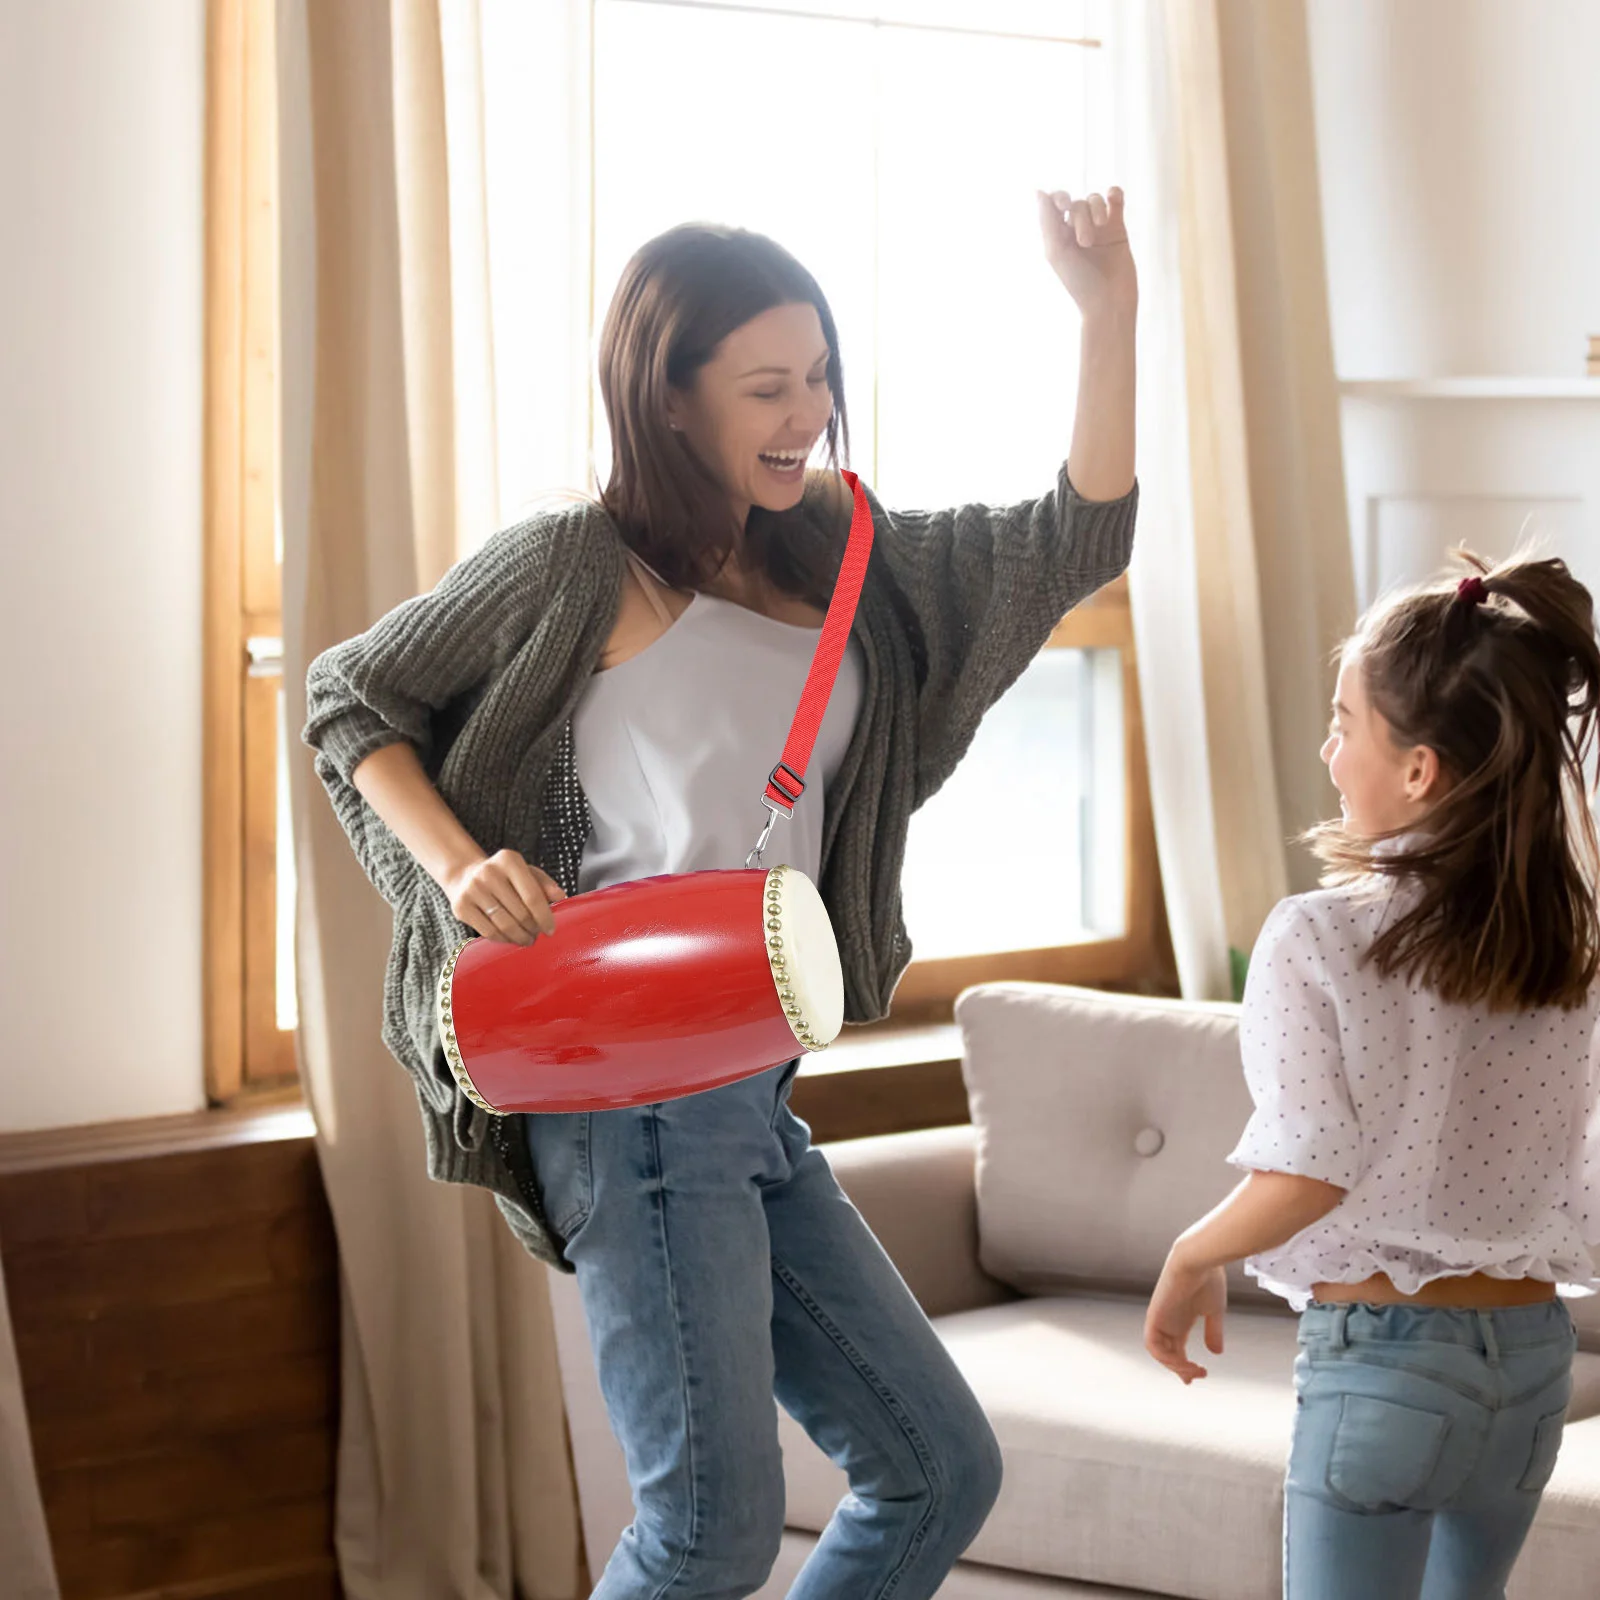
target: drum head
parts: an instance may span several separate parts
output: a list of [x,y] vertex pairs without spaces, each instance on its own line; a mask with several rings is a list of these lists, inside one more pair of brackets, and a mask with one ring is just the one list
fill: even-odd
[[765,925],[770,931],[767,943],[780,998],[796,1037],[808,1050],[817,1051],[832,1043],[842,1028],[844,1005],[842,970],[835,934],[820,892],[805,873],[782,865],[769,871],[764,893]]

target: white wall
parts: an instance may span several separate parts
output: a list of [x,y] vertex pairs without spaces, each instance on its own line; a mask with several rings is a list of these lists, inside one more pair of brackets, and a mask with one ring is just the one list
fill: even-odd
[[1341,375],[1356,378],[1474,374],[1583,375],[1587,335],[1600,329],[1600,7],[1591,0],[1308,0],[1317,125],[1336,356]]
[[[1527,538],[1566,558],[1579,577],[1600,593],[1600,383],[1582,385],[1588,335],[1600,333],[1600,7],[1591,0],[1308,0],[1320,171],[1336,364],[1345,380],[1484,378],[1472,394],[1347,389],[1341,409],[1351,534],[1362,598],[1436,571],[1457,542],[1499,557]],[[1564,380],[1565,391],[1552,384],[1496,384],[1501,379]]]
[[5,722],[0,784],[0,1131],[184,1111],[201,1106],[200,824],[203,22],[202,0],[0,0],[0,562],[0,666]]

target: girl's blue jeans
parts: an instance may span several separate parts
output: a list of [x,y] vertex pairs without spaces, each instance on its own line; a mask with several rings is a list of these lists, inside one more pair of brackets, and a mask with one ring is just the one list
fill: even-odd
[[1565,1306],[1552,1302],[1489,1312],[1381,1305],[1313,1305],[1302,1316],[1295,1376],[1298,1406],[1285,1501],[1285,1598],[1297,1600],[1500,1600],[1557,1458],[1570,1394],[1574,1331]]
[[626,1458],[636,1512],[593,1591],[595,1600],[736,1600],[761,1587],[774,1563],[784,1523],[784,1482],[775,1399],[847,1474],[850,1488],[789,1593],[794,1600],[917,1600],[931,1596],[984,1521],[999,1491],[998,1444],[975,1398],[897,1273],[787,1104],[794,1063],[722,1088],[636,1109],[527,1117],[526,1132],[546,1211],[574,1266],[608,1413]]

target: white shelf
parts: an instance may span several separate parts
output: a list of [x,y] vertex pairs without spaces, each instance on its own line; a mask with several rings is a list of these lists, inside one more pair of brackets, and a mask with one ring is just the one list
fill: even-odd
[[1343,397],[1373,399],[1399,399],[1560,400],[1577,399],[1600,400],[1600,378],[1522,377],[1493,376],[1423,379],[1345,379],[1338,383]]

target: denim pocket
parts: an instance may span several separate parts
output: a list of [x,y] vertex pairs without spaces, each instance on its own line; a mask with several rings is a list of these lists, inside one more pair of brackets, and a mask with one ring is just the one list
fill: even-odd
[[1365,1511],[1412,1506],[1428,1486],[1437,1467],[1451,1422],[1446,1416],[1370,1396],[1347,1394],[1343,1398],[1328,1465],[1328,1487],[1346,1503]]
[[1544,1490],[1553,1472],[1558,1456],[1564,1431],[1565,1413],[1564,1409],[1540,1418],[1535,1428],[1529,1460],[1518,1486],[1521,1491],[1537,1494]]

